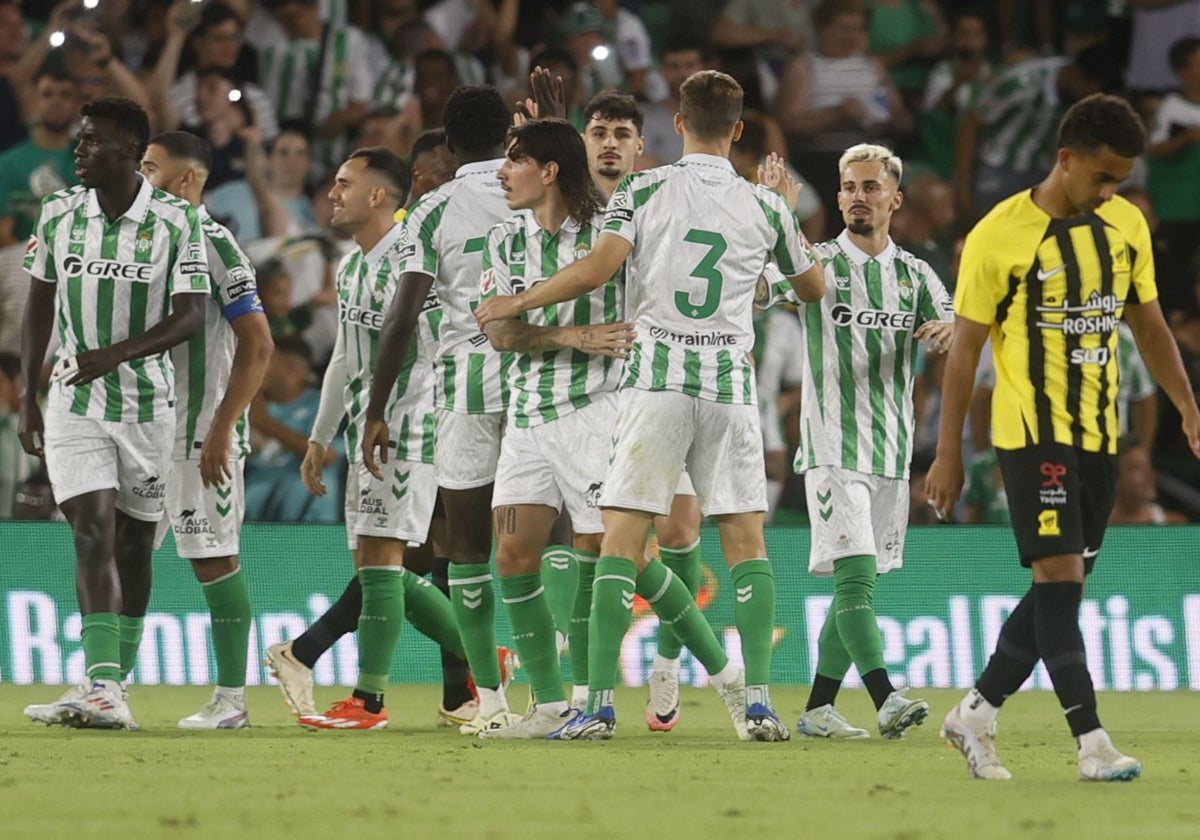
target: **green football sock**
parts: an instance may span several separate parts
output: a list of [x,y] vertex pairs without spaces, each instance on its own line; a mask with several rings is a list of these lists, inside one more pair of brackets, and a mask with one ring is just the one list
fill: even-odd
[[240,567],[235,571],[215,581],[203,584],[202,590],[211,615],[213,649],[217,666],[216,686],[241,689],[245,684],[251,616],[251,607],[245,578]]
[[85,657],[86,675],[89,680],[103,680],[120,681],[122,677],[120,657],[120,627],[118,614],[105,612],[86,615],[82,616],[82,626],[81,639]]
[[144,618],[131,616],[118,615],[120,645],[121,680],[126,681],[134,669],[143,634]]
[[360,568],[358,573],[362,587],[362,607],[358,624],[359,674],[356,691],[381,696],[386,692],[391,664],[404,622],[404,569],[392,567],[368,567]]
[[598,559],[597,555],[587,552],[575,550],[579,578],[568,633],[569,654],[573,685],[588,685],[589,627],[593,596],[593,585]]
[[562,545],[547,546],[542,555],[541,578],[556,630],[566,636],[568,636],[579,578],[579,572],[573,548]]
[[735,622],[740,635],[745,666],[745,679],[747,686],[760,686],[769,684],[774,626],[775,584],[772,570],[767,558],[744,560],[731,568],[735,599],[734,608]]
[[816,668],[817,675],[839,682],[844,679],[852,661],[838,631],[836,615],[836,602],[831,604],[818,638],[818,658]]
[[650,562],[637,579],[637,591],[650,605],[660,620],[660,627],[665,626],[672,633],[680,638],[710,675],[719,673],[728,663],[728,658],[707,620],[681,579],[661,563]]
[[588,673],[590,694],[594,697],[599,691],[611,691],[615,686],[621,645],[625,634],[631,625],[637,570],[633,560],[619,557],[607,556],[600,558],[596,566],[589,629],[589,644]]
[[873,609],[873,592],[876,580],[876,558],[867,554],[838,559],[834,564],[835,594],[833,605],[838,633],[846,650],[861,675],[884,668],[882,638]]
[[407,571],[403,577],[405,596],[405,618],[419,632],[432,640],[442,648],[460,659],[465,659],[465,653],[449,598],[423,577]]
[[541,573],[500,577],[500,593],[508,613],[518,654],[528,677],[536,703],[546,703],[565,700],[556,641],[554,622]]
[[477,688],[498,689],[502,680],[496,650],[494,619],[494,594],[489,564],[450,564],[448,573],[453,611],[471,672]]
[[[662,564],[673,572],[683,583],[694,599],[700,589],[702,581],[702,566],[699,540],[692,547],[683,549],[665,548],[660,545]],[[666,659],[678,659],[681,653],[682,642],[670,626],[660,622],[657,638],[657,654]]]

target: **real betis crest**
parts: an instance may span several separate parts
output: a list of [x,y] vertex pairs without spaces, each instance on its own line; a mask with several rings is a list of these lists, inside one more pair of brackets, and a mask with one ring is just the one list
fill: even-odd
[[580,243],[576,245],[574,249],[574,260],[577,261],[581,260],[589,254],[591,249],[590,245]]
[[148,252],[150,250],[152,242],[152,234],[148,231],[142,231],[138,233],[135,248],[136,252],[140,254]]
[[911,280],[906,276],[901,275],[898,279],[898,286],[900,297],[905,300],[910,300],[913,294],[913,286]]

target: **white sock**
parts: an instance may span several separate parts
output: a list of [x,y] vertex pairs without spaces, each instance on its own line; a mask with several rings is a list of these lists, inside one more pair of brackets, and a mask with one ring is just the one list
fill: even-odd
[[771,703],[769,693],[769,687],[765,685],[755,685],[751,686],[747,686],[747,705],[748,707],[757,703],[770,707]]
[[589,690],[587,685],[573,685],[572,688],[570,705],[578,708],[582,708],[586,707],[589,697]]
[[244,687],[233,688],[229,687],[215,686],[214,697],[224,697],[232,703],[240,707],[245,705],[244,692]]
[[500,712],[508,712],[509,708],[506,696],[500,689],[491,689],[478,687],[479,705],[479,714],[484,719],[489,718]]
[[664,671],[677,676],[679,672],[681,660],[679,658],[669,659],[656,654],[653,661],[652,670],[657,671]]
[[730,683],[737,680],[742,670],[731,661],[729,661],[725,667],[716,674],[710,676],[711,682],[717,689],[721,689]]
[[999,711],[999,707],[993,705],[984,698],[977,689],[972,688],[960,702],[958,709],[960,718],[970,728],[975,729],[984,728],[991,725],[995,720]]
[[1101,727],[1078,736],[1079,750],[1082,754],[1092,752],[1102,746],[1111,746],[1111,741],[1106,731]]

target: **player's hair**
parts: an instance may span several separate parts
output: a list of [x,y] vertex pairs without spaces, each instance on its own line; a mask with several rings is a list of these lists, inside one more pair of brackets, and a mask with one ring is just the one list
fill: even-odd
[[642,134],[644,122],[644,116],[635,99],[630,95],[613,90],[605,90],[595,95],[584,107],[583,116],[585,125],[595,118],[612,121],[630,120],[634,125],[638,134]]
[[1086,153],[1096,153],[1105,145],[1122,157],[1135,158],[1144,152],[1147,140],[1144,125],[1128,101],[1119,97],[1097,93],[1084,98],[1070,107],[1061,121],[1058,132],[1058,147]]
[[559,169],[557,179],[559,189],[568,206],[570,216],[582,226],[588,224],[592,218],[603,206],[603,200],[596,187],[588,165],[586,149],[580,135],[569,122],[559,119],[534,119],[509,130],[510,145],[505,155],[514,162],[528,157],[540,164],[556,163]]
[[703,142],[718,141],[731,135],[742,114],[743,104],[743,89],[733,77],[719,71],[705,70],[695,73],[682,83],[680,90],[680,111],[684,125],[695,138]]
[[0,352],[0,371],[10,380],[15,380],[20,374],[21,365],[19,356],[13,353],[7,352]]
[[194,133],[185,131],[170,131],[158,135],[150,140],[149,144],[162,147],[172,159],[192,161],[206,172],[211,171],[212,165],[211,149],[207,141]]
[[851,147],[845,151],[839,160],[838,165],[839,178],[844,172],[848,165],[855,162],[881,162],[886,172],[894,178],[898,185],[901,181],[903,173],[903,163],[900,157],[887,147],[875,144],[862,143]]
[[444,129],[431,129],[421,133],[416,139],[413,144],[411,152],[411,158],[414,162],[418,156],[433,151],[439,147],[446,145],[446,133]]
[[498,91],[490,85],[458,87],[446,100],[443,119],[448,146],[460,158],[487,155],[502,146],[511,120],[509,110]]
[[858,14],[864,16],[869,23],[872,9],[861,0],[824,0],[812,10],[811,17],[814,29],[819,30],[825,27],[838,17],[845,14]]
[[1184,69],[1192,56],[1200,47],[1200,38],[1194,37],[1184,37],[1173,42],[1168,53],[1168,59],[1171,69],[1177,73]]
[[149,140],[150,130],[148,115],[138,103],[129,98],[116,96],[101,96],[86,102],[80,109],[81,116],[93,119],[102,119],[110,122],[137,144],[137,151],[135,160],[140,161]]
[[358,149],[349,155],[348,160],[360,159],[364,161],[367,169],[382,176],[387,183],[389,193],[393,199],[396,208],[403,206],[412,184],[411,169],[405,161],[393,152],[381,147],[368,147]]

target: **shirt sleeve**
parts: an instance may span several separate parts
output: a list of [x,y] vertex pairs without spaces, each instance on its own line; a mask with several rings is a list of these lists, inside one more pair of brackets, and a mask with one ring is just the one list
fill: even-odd
[[212,278],[209,267],[204,238],[198,216],[194,208],[188,206],[185,210],[185,222],[174,263],[169,276],[169,295],[199,293],[212,294]]
[[966,238],[960,262],[959,275],[955,291],[954,310],[957,314],[977,323],[991,326],[995,321],[997,308],[1006,293],[1007,272],[1002,271],[996,262],[996,252],[984,229],[978,226]]
[[344,334],[341,323],[339,325],[335,345],[322,382],[319,402],[309,439],[327,448],[333,440],[345,412],[344,399],[344,391],[347,373]]
[[1132,279],[1129,302],[1145,304],[1158,298],[1151,234],[1144,215],[1136,208],[1132,208],[1132,230],[1130,234],[1130,245],[1132,261]]
[[27,244],[24,260],[24,270],[36,279],[52,283],[57,281],[57,267],[52,255],[55,229],[53,222],[46,212],[48,198],[42,205],[39,216]]
[[923,261],[917,261],[917,272],[919,279],[917,318],[918,325],[931,321],[952,321],[954,317],[954,309],[952,301],[941,280],[929,265]]
[[804,244],[798,221],[782,197],[775,192],[762,187],[756,187],[759,203],[774,231],[774,244],[772,248],[772,255],[784,277],[794,277],[807,271],[814,263],[814,259],[808,248]]
[[442,214],[438,211],[448,199],[431,195],[428,200],[423,198],[405,217],[402,230],[397,243],[398,255],[398,269],[401,274],[408,272],[426,274],[436,278],[440,265],[440,259],[434,241],[437,226]]
[[634,186],[636,175],[629,175],[624,178],[613,194],[605,210],[603,232],[614,233],[634,244],[637,239],[637,225],[635,209],[636,192]]
[[212,277],[214,297],[226,321],[232,323],[242,315],[254,313],[266,314],[257,290],[256,277],[251,263],[232,242],[224,241],[219,243],[206,235],[208,263]]

